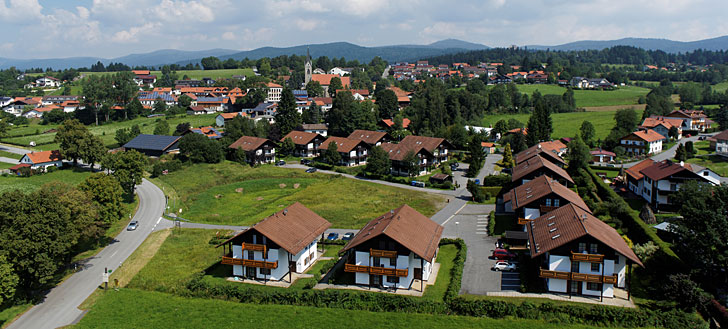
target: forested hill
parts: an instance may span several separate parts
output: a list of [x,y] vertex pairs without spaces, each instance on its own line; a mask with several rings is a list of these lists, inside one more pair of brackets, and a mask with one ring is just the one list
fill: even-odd
[[598,63],[666,66],[669,63],[701,65],[722,64],[728,62],[728,51],[724,50],[714,51],[697,50],[690,52],[679,54],[668,53],[660,50],[649,50],[628,46],[616,46],[600,50],[564,51],[532,50],[524,48],[515,49],[499,48],[476,50],[452,54],[448,54],[426,58],[431,64],[449,64],[457,62],[465,62],[473,64],[480,62],[503,62],[507,64],[520,64],[525,60],[533,62],[545,63],[555,60],[567,60],[572,63]]

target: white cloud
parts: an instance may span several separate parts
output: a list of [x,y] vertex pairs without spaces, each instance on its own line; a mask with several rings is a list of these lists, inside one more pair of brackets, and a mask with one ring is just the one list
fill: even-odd
[[235,34],[233,32],[227,31],[228,32],[224,32],[221,37],[222,37],[223,40],[235,40]]
[[324,23],[316,20],[308,19],[295,19],[295,24],[299,30],[304,31],[311,31],[322,25]]
[[195,22],[212,22],[215,18],[212,8],[196,1],[181,1],[163,0],[157,7],[153,8],[153,12],[164,21],[176,23]]
[[35,19],[42,17],[41,11],[42,7],[38,2],[38,0],[9,0],[9,6],[5,5],[6,1],[0,1],[0,21],[25,24],[32,24]]
[[132,27],[127,30],[118,31],[113,35],[111,39],[115,42],[125,43],[140,42],[139,34],[148,33],[154,31],[160,24],[148,23],[141,26],[136,27]]

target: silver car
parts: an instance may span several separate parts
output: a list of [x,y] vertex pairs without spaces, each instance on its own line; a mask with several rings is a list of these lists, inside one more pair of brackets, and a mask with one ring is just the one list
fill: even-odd
[[138,225],[138,221],[131,221],[127,227],[127,231],[132,231],[137,229]]

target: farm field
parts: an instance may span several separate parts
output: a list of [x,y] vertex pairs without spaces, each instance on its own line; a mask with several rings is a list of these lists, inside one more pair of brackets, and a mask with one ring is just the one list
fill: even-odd
[[[42,133],[57,128],[57,125],[44,125],[34,122],[29,125],[19,126],[9,130],[8,135],[14,136],[24,134],[33,133],[38,130],[41,134],[4,138],[1,141],[20,146],[28,146],[32,140],[37,144],[37,149],[44,150],[50,150],[58,148],[57,144],[52,143],[56,132]],[[158,120],[164,120],[164,118],[155,117],[155,118],[140,117],[132,120],[117,122],[112,122],[97,126],[92,125],[86,126],[90,131],[101,138],[107,148],[113,148],[118,146],[115,137],[116,130],[123,128],[129,128],[135,124],[139,125],[142,133],[151,134],[154,130],[155,125]],[[216,114],[190,116],[186,115],[179,115],[172,117],[166,119],[170,126],[170,130],[174,130],[177,124],[187,122],[196,127],[199,126],[214,125]]]
[[726,92],[724,91],[728,90],[728,81],[723,81],[725,82],[722,82],[712,86],[713,90],[717,92]]
[[[633,86],[623,86],[616,90],[609,91],[595,90],[574,90],[574,96],[577,107],[590,107],[620,105],[628,105],[637,104],[638,98],[648,93],[650,89]],[[537,89],[542,95],[553,94],[562,95],[567,89],[556,85],[540,84],[524,84],[522,85],[516,85],[519,91],[530,95]]]
[[331,222],[335,228],[358,228],[375,217],[404,204],[408,204],[427,216],[433,215],[445,201],[443,196],[436,195],[319,173],[309,174],[301,170],[279,168],[270,165],[254,168],[227,161],[219,164],[200,164],[186,167],[181,170],[153,179],[153,181],[173,194],[170,198],[170,205],[175,209],[182,208],[181,217],[196,222],[233,225],[251,225],[286,206],[298,201]]
[[561,328],[565,329],[588,328],[588,326],[578,325],[551,324],[536,320],[497,319],[456,316],[360,311],[337,309],[279,305],[257,305],[217,300],[199,299],[178,297],[163,293],[123,288],[118,291],[111,290],[100,295],[95,304],[79,323],[71,328],[239,328],[245,324],[275,328],[417,328],[425,327],[438,328]]
[[[577,134],[583,121],[589,120],[594,125],[596,132],[596,137],[602,139],[606,137],[615,124],[614,115],[617,111],[603,111],[599,112],[585,112],[555,113],[551,114],[554,131],[551,138],[573,137]],[[498,114],[496,115],[485,115],[481,125],[487,127],[494,124],[500,120],[508,120],[512,118],[517,120],[526,125],[531,114]],[[637,110],[638,116],[641,117],[643,111]]]
[[4,176],[0,176],[0,193],[17,189],[23,192],[27,193],[35,190],[47,183],[55,181],[59,181],[73,186],[77,185],[91,175],[91,172],[82,170],[77,171],[70,168],[68,168],[55,171],[55,172],[38,175],[34,175],[29,177],[20,177],[12,175]]

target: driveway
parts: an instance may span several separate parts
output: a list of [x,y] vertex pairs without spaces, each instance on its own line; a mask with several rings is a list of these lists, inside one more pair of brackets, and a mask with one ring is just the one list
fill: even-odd
[[[689,141],[697,142],[699,136],[690,136],[692,137],[687,137],[683,138],[669,149],[650,157],[653,161],[659,162],[665,160],[669,160],[674,158],[678,147],[680,144],[684,144]],[[622,165],[614,165],[618,167],[623,166],[624,168],[628,168],[635,165],[641,161],[637,161],[635,162],[625,163]],[[716,133],[712,133],[710,134],[701,134],[700,136],[711,136]]]

